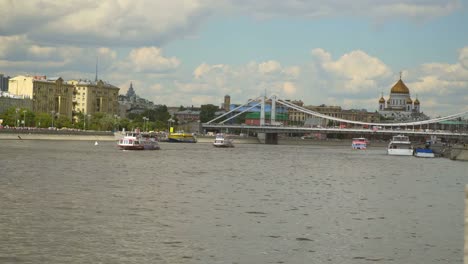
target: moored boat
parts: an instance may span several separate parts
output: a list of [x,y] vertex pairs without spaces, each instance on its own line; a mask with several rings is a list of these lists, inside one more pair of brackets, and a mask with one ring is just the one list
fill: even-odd
[[414,156],[419,157],[430,158],[434,158],[435,156],[435,155],[432,149],[428,148],[416,148],[414,152]]
[[218,133],[218,135],[217,133],[214,141],[213,144],[215,147],[234,147],[233,143],[233,139],[229,136],[225,134],[221,133]]
[[196,143],[197,141],[197,140],[194,135],[190,133],[178,132],[176,133],[170,133],[167,138],[168,143],[169,142],[182,143]]
[[125,150],[159,150],[160,148],[158,141],[157,136],[149,133],[141,133],[137,130],[133,132],[128,132],[120,139],[119,139],[117,144],[120,149]]
[[413,147],[411,142],[410,141],[408,136],[400,135],[396,135],[398,136],[393,136],[393,137],[388,146],[387,151],[388,155],[395,155],[412,156],[413,154]]
[[363,150],[367,149],[368,141],[366,138],[353,138],[352,143],[352,149],[359,149]]

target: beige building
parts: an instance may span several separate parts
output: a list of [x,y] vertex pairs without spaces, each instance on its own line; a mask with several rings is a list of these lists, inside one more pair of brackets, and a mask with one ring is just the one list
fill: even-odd
[[[313,106],[304,106],[302,101],[289,101],[292,103],[299,106],[315,112],[337,118],[349,120],[353,121],[372,122],[380,122],[380,115],[375,112],[368,112],[364,110],[344,110],[339,106],[329,106],[325,105]],[[329,121],[321,118],[313,117],[313,116],[297,110],[289,108],[288,110],[289,120],[293,124],[301,123],[303,124],[310,119],[314,119],[312,123],[323,126],[327,126],[328,122]]]
[[33,103],[32,110],[38,113],[46,113],[53,114],[57,116],[65,116],[71,120],[72,116],[72,105],[74,86],[70,84],[65,83],[62,78],[58,77],[54,78],[48,78],[45,76],[27,76],[21,75],[9,79],[9,94],[20,96],[25,99],[32,99]]
[[67,82],[75,87],[75,94],[73,98],[74,103],[73,110],[76,114],[80,112],[87,115],[92,115],[96,113],[104,113],[112,115],[119,115],[120,113],[118,100],[119,88],[110,84],[106,83],[101,80],[96,82],[87,80],[72,80]]

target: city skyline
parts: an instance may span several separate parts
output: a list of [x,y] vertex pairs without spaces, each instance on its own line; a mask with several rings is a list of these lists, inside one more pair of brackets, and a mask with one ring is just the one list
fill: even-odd
[[377,110],[380,96],[388,97],[391,88],[398,80],[401,72],[413,98],[420,98],[422,111],[431,116],[446,115],[468,110],[468,30],[462,26],[468,23],[467,7],[457,0],[446,1],[388,0],[376,2],[367,0],[349,1],[273,1],[262,0],[253,2],[228,0],[170,1],[101,1],[97,3],[78,0],[61,3],[54,1],[0,1],[0,73],[13,76],[22,74],[60,76],[66,80],[80,78],[95,79],[97,57],[99,78],[120,87],[120,94],[125,94],[131,82],[138,95],[157,104],[193,106],[221,103],[227,93],[233,103],[243,103],[266,92],[294,100],[300,100],[309,105],[339,105],[347,109]]

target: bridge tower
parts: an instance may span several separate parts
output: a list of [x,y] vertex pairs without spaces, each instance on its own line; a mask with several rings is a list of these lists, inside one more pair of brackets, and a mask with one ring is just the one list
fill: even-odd
[[260,119],[260,126],[264,126],[265,124],[265,98],[263,95],[261,98],[261,102]]
[[271,98],[272,101],[271,106],[271,116],[270,123],[271,125],[275,125],[276,121],[275,122],[276,116],[276,97],[274,94]]

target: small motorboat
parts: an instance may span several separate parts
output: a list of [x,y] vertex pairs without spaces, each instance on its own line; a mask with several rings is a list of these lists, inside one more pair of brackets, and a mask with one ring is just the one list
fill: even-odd
[[215,139],[213,143],[214,146],[217,147],[234,147],[233,143],[233,139],[227,135],[221,133],[217,133],[219,134],[216,134]]
[[367,149],[368,141],[366,138],[353,138],[352,143],[352,149],[358,149],[363,150]]
[[433,158],[435,157],[435,155],[432,149],[428,148],[416,148],[414,152],[414,156],[416,157]]

